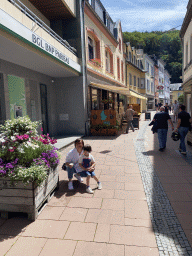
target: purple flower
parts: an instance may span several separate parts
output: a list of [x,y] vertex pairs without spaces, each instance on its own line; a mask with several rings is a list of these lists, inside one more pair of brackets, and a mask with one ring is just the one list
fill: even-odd
[[0,174],[6,174],[6,171],[4,170],[0,170]]
[[15,167],[10,163],[7,163],[6,166],[6,168],[10,169]]
[[0,164],[4,163],[3,162],[3,161],[0,157]]

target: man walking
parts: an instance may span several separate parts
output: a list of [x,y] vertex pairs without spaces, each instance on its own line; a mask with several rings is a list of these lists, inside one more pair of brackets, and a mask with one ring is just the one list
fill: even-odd
[[127,124],[126,133],[130,132],[129,131],[130,126],[133,132],[135,131],[132,123],[133,119],[133,115],[137,113],[137,112],[134,111],[132,105],[129,105],[127,110],[126,111],[125,116],[127,120]]
[[180,108],[180,113],[178,115],[178,121],[176,129],[180,135],[180,145],[179,150],[181,154],[186,155],[186,149],[185,142],[185,138],[189,130],[190,125],[191,127],[190,120],[191,118],[189,114],[185,110],[186,107],[183,105],[181,105]]
[[175,99],[175,103],[173,105],[173,116],[174,114],[173,118],[173,122],[177,122],[178,115],[179,111],[179,105]]
[[164,112],[164,106],[160,107],[160,112],[156,113],[153,120],[155,122],[157,122],[157,129],[159,144],[159,151],[163,152],[166,147],[167,138],[168,126],[168,122],[167,122],[168,120],[172,127],[172,132],[174,129],[174,127],[171,118],[169,114]]

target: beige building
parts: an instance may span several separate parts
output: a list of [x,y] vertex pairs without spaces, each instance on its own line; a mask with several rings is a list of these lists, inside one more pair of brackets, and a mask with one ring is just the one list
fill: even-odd
[[142,63],[134,47],[131,47],[130,43],[126,43],[125,45],[126,59],[126,82],[127,86],[130,90],[129,104],[139,104],[140,106],[140,112],[146,112],[147,108],[147,97],[143,96],[142,93],[144,93],[142,88],[141,90],[141,85],[145,83],[145,73],[143,69]]
[[[182,41],[183,61],[182,72],[182,76],[183,82],[182,86],[184,94],[184,104],[186,105],[186,109],[190,114],[191,116],[192,112],[192,0],[189,0],[187,7],[187,11],[180,31],[180,37]],[[187,139],[188,143],[192,144],[192,132],[188,132]]]
[[170,103],[174,103],[176,99],[177,103],[178,101],[179,96],[183,94],[183,90],[182,85],[181,83],[177,83],[175,84],[170,84]]
[[192,102],[191,98],[192,90],[192,0],[190,0],[188,3],[186,16],[185,16],[180,33],[181,41],[182,39],[183,57],[183,73],[182,75],[183,83],[182,85],[184,93],[184,102],[187,108],[187,110],[191,115],[192,111]]
[[85,1],[85,37],[86,53],[87,75],[87,83],[89,87],[88,100],[89,98],[89,111],[94,110],[107,109],[111,108],[116,110],[117,118],[120,122],[124,111],[124,106],[126,103],[126,99],[130,94],[125,82],[125,61],[123,47],[123,38],[121,25],[120,21],[114,23],[99,0]]

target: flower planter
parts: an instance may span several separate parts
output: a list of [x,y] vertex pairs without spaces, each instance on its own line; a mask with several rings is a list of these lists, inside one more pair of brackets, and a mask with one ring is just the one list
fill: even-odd
[[92,136],[100,136],[100,128],[99,130],[93,129],[91,127],[90,131]]
[[115,129],[111,128],[113,129],[108,129],[108,135],[111,136],[117,135],[117,129]]
[[38,187],[34,182],[30,182],[25,186],[23,182],[19,181],[15,184],[11,185],[10,183],[10,179],[6,178],[0,177],[0,212],[2,218],[8,218],[8,212],[22,212],[28,214],[28,219],[34,221],[37,217],[43,205],[50,200],[50,198],[56,188],[58,188],[59,175],[58,168],[54,169],[50,169],[47,179],[42,182]]
[[100,129],[100,135],[105,136],[109,135],[108,134],[108,129]]

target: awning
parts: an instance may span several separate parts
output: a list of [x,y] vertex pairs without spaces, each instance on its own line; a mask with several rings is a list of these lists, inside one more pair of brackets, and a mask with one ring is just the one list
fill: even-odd
[[147,100],[147,97],[143,96],[140,94],[134,91],[130,90],[130,95],[137,98],[145,100]]
[[91,86],[95,88],[106,90],[111,92],[120,94],[128,96],[130,96],[130,92],[128,88],[124,87],[112,86],[113,85],[100,84],[92,82],[91,81],[90,86]]

